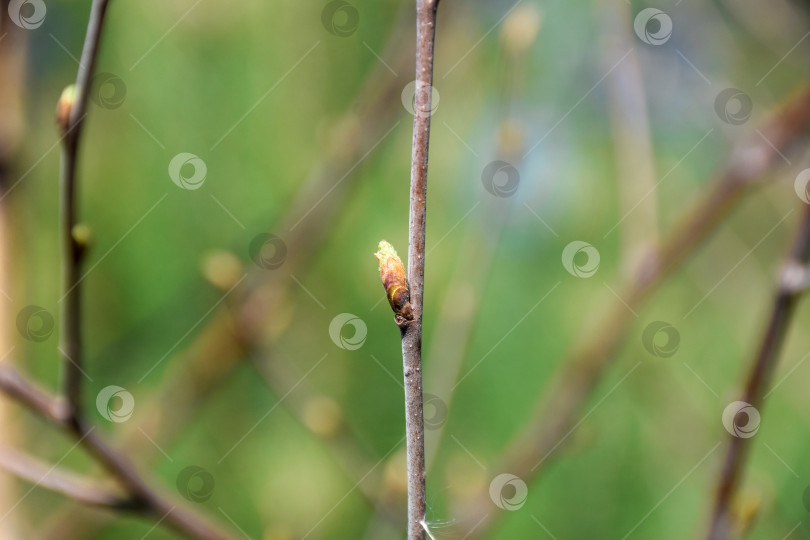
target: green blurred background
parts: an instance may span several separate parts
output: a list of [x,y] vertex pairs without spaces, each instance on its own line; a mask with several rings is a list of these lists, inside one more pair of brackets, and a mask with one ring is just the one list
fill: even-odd
[[[80,216],[95,235],[83,282],[87,410],[106,436],[177,500],[254,539],[402,538],[404,511],[404,426],[399,335],[383,297],[373,253],[382,237],[407,254],[408,193],[412,116],[403,105],[402,89],[413,80],[414,18],[412,2],[350,2],[324,23],[328,2],[112,2],[96,71],[114,75],[126,88],[96,87],[80,151]],[[442,1],[437,29],[435,79],[439,102],[432,119],[424,322],[424,389],[437,398],[425,410],[436,429],[428,430],[428,517],[437,538],[464,538],[475,524],[461,519],[473,496],[489,489],[501,451],[529,420],[571,348],[587,339],[600,315],[620,301],[615,295],[644,248],[655,245],[723,169],[735,142],[754,137],[767,114],[805,81],[809,48],[806,5],[796,2],[569,2]],[[774,181],[747,198],[641,311],[621,350],[581,412],[585,416],[538,478],[527,479],[528,495],[520,510],[489,509],[500,516],[486,538],[624,538],[698,538],[705,530],[727,434],[720,420],[724,407],[737,398],[769,309],[778,270],[800,213],[792,179],[808,164],[800,147],[772,172]],[[0,46],[6,62],[20,62],[22,76],[3,81],[10,185],[3,200],[8,217],[5,256],[8,360],[53,391],[59,386],[58,331],[40,344],[23,340],[13,320],[25,305],[40,305],[57,317],[59,296],[57,97],[75,79],[90,3],[48,0],[43,26],[22,32],[3,15]],[[768,398],[740,500],[758,513],[746,537],[767,539],[810,536],[802,494],[810,482],[810,395],[803,390],[809,367],[801,364]],[[91,509],[2,474],[0,481],[13,508],[1,522],[12,538],[174,538],[152,520]],[[3,403],[7,442],[52,463],[64,457],[72,442],[13,404]],[[107,422],[94,406],[98,392],[111,384],[126,388],[135,398],[134,415],[123,423]],[[587,280],[568,273],[560,261],[564,247],[576,239],[591,243],[601,255],[598,271]],[[780,381],[808,352],[808,308],[800,306],[774,380]],[[656,358],[641,344],[642,329],[657,319],[671,323],[681,336],[678,351],[669,358]],[[169,161],[183,151],[202,158],[208,173],[199,190],[181,190],[168,175]],[[672,34],[662,45],[647,44],[633,31],[634,18],[646,7],[662,9],[672,22]],[[492,196],[481,173],[495,158],[510,162],[519,173],[519,189],[509,197]],[[288,249],[282,265],[266,270],[252,260],[249,245],[260,234],[277,235]],[[750,117],[734,126],[716,114],[716,96],[731,86],[751,99]],[[215,485],[195,503],[176,484],[188,466],[202,467]],[[330,323],[343,312],[360,319],[359,349],[330,338]],[[75,449],[60,465],[103,478],[91,460]]]

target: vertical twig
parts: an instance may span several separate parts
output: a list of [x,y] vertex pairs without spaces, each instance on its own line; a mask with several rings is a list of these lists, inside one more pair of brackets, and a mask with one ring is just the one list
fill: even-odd
[[410,192],[408,274],[393,247],[381,240],[376,256],[380,263],[380,272],[385,291],[401,333],[404,378],[408,495],[408,540],[424,540],[427,527],[425,520],[426,509],[424,431],[422,392],[422,374],[421,349],[424,273],[427,177],[433,70],[433,54],[438,0],[417,0],[416,73],[414,103],[414,119]]
[[422,373],[421,350],[425,241],[427,178],[434,53],[435,25],[439,0],[417,0],[416,77],[414,107],[409,224],[408,276],[413,319],[401,327],[405,391],[408,491],[408,540],[423,540],[425,535],[424,525],[426,510],[424,437],[422,391]]
[[60,175],[60,221],[62,240],[62,291],[60,316],[61,348],[65,369],[64,392],[67,401],[65,410],[54,414],[53,418],[70,430],[83,446],[129,493],[133,506],[140,508],[187,536],[208,540],[225,538],[196,515],[177,506],[150,487],[141,477],[126,457],[105,443],[94,431],[84,417],[82,405],[82,371],[80,264],[86,245],[76,234],[77,217],[76,198],[78,153],[83,123],[86,117],[90,88],[98,54],[102,30],[109,0],[93,0],[75,87],[63,92],[57,111],[57,121],[62,131],[62,161]]
[[[742,400],[757,409],[761,407],[764,392],[769,383],[798,300],[807,287],[810,274],[810,206],[805,206],[803,216],[792,249],[783,266],[778,290],[775,295],[769,320],[759,348],[747,378],[746,386]],[[734,525],[730,511],[734,496],[741,479],[746,461],[747,454],[753,439],[731,436],[730,443],[720,475],[709,532],[707,536],[708,540],[722,540],[728,536]]]
[[64,391],[69,407],[69,417],[74,426],[78,426],[81,415],[82,376],[81,319],[80,266],[83,248],[74,238],[74,228],[77,222],[76,195],[76,166],[81,132],[88,105],[89,89],[97,57],[102,28],[109,0],[94,0],[92,7],[76,82],[76,96],[69,105],[68,125],[64,125],[62,160],[60,175],[60,213],[62,244],[62,292],[60,315],[60,329],[61,349],[65,371]]
[[636,267],[648,249],[658,245],[658,195],[646,196],[656,190],[656,163],[648,113],[645,87],[638,55],[633,43],[634,33],[632,26],[633,17],[630,4],[622,0],[605,0],[600,5],[605,30],[601,40],[603,48],[602,59],[607,71],[625,51],[629,51],[625,61],[615,64],[615,71],[605,81],[609,118],[616,164],[619,211],[624,218],[618,227],[621,261],[621,273],[626,277]]
[[[25,70],[25,60],[28,43],[28,32],[12,24],[8,16],[8,1],[0,0],[0,51],[0,296],[5,296],[12,281],[13,262],[12,239],[14,234],[12,230],[11,202],[6,199],[17,164],[16,160],[23,133],[23,102]],[[0,350],[7,351],[11,349],[11,336],[13,303],[0,299]],[[19,439],[21,434],[19,424],[12,421],[10,404],[0,402],[0,425],[4,425],[3,440],[7,443],[12,443]],[[9,482],[0,482],[0,507],[9,508],[15,504],[19,497],[16,487]],[[12,537],[18,534],[19,525],[10,515],[0,522],[0,538]]]

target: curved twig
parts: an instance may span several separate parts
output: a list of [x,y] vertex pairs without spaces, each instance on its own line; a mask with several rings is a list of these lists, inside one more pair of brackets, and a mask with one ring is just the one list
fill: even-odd
[[103,485],[94,483],[89,479],[83,478],[76,474],[48,464],[11,447],[0,447],[0,467],[26,481],[62,494],[84,504],[122,510],[132,508],[132,502],[127,498]]

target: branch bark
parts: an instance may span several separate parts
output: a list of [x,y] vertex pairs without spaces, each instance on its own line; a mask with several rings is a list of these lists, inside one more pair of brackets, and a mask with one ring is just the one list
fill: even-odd
[[74,231],[77,221],[76,194],[76,172],[79,146],[83,124],[87,111],[90,86],[97,58],[102,29],[109,0],[94,0],[92,6],[76,83],[76,97],[68,102],[69,114],[62,138],[63,145],[60,178],[60,213],[62,244],[62,293],[60,312],[60,325],[61,351],[65,371],[64,390],[69,408],[69,414],[74,424],[78,425],[81,413],[82,376],[81,313],[80,271],[83,248],[74,237]]
[[401,326],[401,330],[405,393],[408,488],[408,540],[424,540],[426,529],[425,519],[426,509],[424,436],[422,390],[422,371],[421,350],[426,228],[426,210],[427,178],[434,54],[435,27],[439,0],[417,0],[416,77],[414,108],[409,223],[408,276],[413,319]]
[[[759,348],[748,375],[745,390],[741,400],[751,405],[757,410],[761,408],[764,390],[768,387],[799,298],[807,289],[810,266],[810,206],[806,205],[792,249],[783,266],[779,286],[775,295],[768,323]],[[734,521],[730,511],[734,496],[741,481],[749,449],[754,439],[732,436],[719,478],[713,514],[707,540],[721,540],[728,537],[733,528]]]
[[94,483],[90,480],[48,464],[11,447],[0,447],[0,467],[26,481],[62,494],[76,501],[89,505],[121,510],[129,508],[132,504],[127,498],[103,485]]

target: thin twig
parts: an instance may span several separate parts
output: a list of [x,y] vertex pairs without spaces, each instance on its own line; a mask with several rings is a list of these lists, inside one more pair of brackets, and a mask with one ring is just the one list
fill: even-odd
[[104,507],[121,510],[131,507],[131,501],[117,492],[111,490],[106,486],[94,483],[91,480],[50,465],[11,447],[0,447],[0,468],[5,470],[27,481],[62,494],[74,500],[88,505]]
[[626,217],[619,227],[620,253],[622,253],[621,272],[625,273],[634,269],[646,250],[658,242],[658,196],[645,196],[655,189],[656,166],[648,112],[645,87],[638,55],[633,43],[632,13],[630,4],[624,0],[610,0],[601,3],[601,14],[605,31],[602,37],[603,51],[602,59],[608,70],[625,51],[631,51],[624,62],[617,64],[612,75],[605,80],[606,95],[617,170],[616,174],[620,212]]
[[[636,278],[618,293],[634,311],[638,311],[663,281],[695,251],[751,188],[765,183],[767,173],[782,162],[779,153],[785,153],[803,136],[810,121],[810,86],[803,86],[761,129],[773,146],[753,135],[736,148],[723,174],[684,216],[681,223],[657,250],[652,250],[643,258],[636,272]],[[636,319],[624,305],[618,305],[601,320],[596,328],[588,331],[589,338],[573,351],[562,364],[562,371],[550,385],[550,395],[542,395],[536,404],[533,418],[509,445],[494,467],[517,475],[527,482],[546,466],[566,435],[579,420],[579,411],[598,383]],[[482,492],[470,506],[464,521],[470,526],[479,524],[468,538],[483,538],[500,514],[488,511],[491,503],[488,493]]]
[[74,423],[78,425],[81,414],[82,385],[84,374],[82,370],[81,315],[80,265],[84,249],[74,238],[73,234],[77,221],[76,194],[76,168],[82,129],[88,106],[90,86],[97,58],[102,29],[109,0],[94,0],[92,6],[76,83],[76,97],[70,105],[68,121],[63,139],[62,161],[60,177],[60,210],[62,245],[62,288],[63,296],[60,308],[61,350],[65,372],[64,391],[69,407],[69,414]]
[[[764,392],[768,387],[798,301],[807,288],[810,259],[810,206],[805,206],[804,214],[799,225],[792,249],[783,266],[779,286],[775,295],[768,323],[759,348],[748,375],[745,390],[741,400],[760,410]],[[731,436],[730,443],[720,475],[713,514],[707,540],[721,540],[727,538],[733,527],[734,521],[730,511],[734,496],[743,474],[748,451],[752,443],[753,438]]]
[[426,231],[426,210],[427,178],[434,54],[435,26],[439,0],[417,0],[416,75],[410,197],[409,227],[408,277],[413,319],[401,326],[403,362],[405,385],[408,491],[408,540],[425,540],[424,522],[426,513],[424,436],[423,416],[421,343]]

